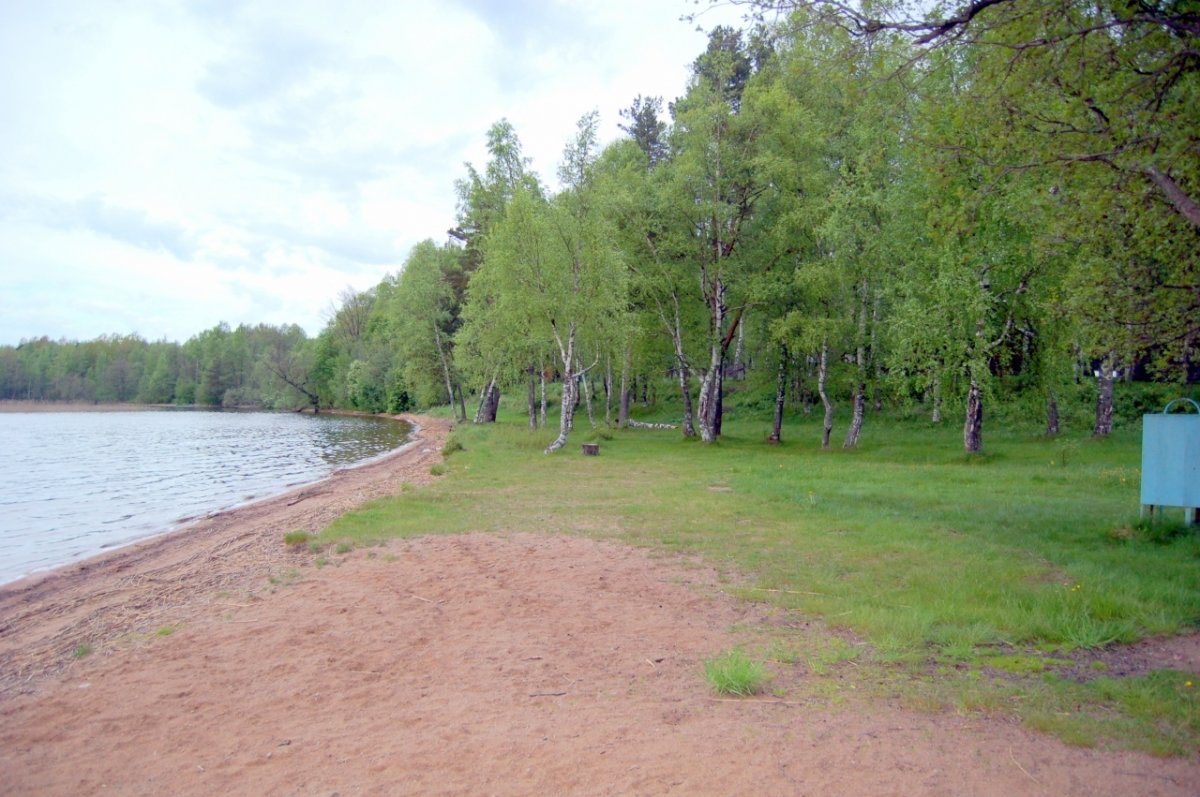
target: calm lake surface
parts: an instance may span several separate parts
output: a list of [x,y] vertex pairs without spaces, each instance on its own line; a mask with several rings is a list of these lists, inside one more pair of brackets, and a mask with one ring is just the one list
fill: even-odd
[[378,418],[262,412],[166,410],[127,412],[0,413],[0,583],[10,582],[30,573],[54,567],[169,530],[208,513],[257,500],[330,475],[336,469],[365,461],[403,445],[411,429],[406,423]]

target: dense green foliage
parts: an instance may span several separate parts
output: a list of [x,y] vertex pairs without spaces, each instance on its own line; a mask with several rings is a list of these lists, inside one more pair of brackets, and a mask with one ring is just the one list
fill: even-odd
[[623,422],[628,403],[650,388],[678,391],[682,434],[719,440],[730,382],[743,380],[775,398],[775,413],[819,397],[830,420],[821,437],[829,445],[835,408],[850,407],[844,447],[858,445],[872,407],[921,405],[936,424],[952,413],[963,419],[963,449],[983,451],[984,406],[1044,407],[1047,434],[1058,433],[1061,402],[1093,390],[1096,434],[1111,430],[1111,377],[1180,384],[1200,380],[1200,221],[1191,217],[1200,185],[1200,75],[1196,13],[1157,4],[1076,4],[1058,0],[1001,0],[905,21],[889,3],[871,5],[872,18],[839,3],[761,1],[746,6],[789,13],[745,32],[717,27],[695,62],[686,93],[671,103],[639,96],[623,114],[627,138],[601,147],[596,113],[586,114],[564,152],[554,188],[530,171],[515,128],[503,119],[487,130],[488,163],[458,181],[459,208],[447,244],[419,243],[398,272],[366,292],[344,291],[319,336],[307,340],[297,328],[213,328],[180,345],[111,337],[81,344],[38,340],[0,349],[0,398],[346,407],[376,412],[454,404],[458,417],[492,420],[501,392],[524,389],[531,428],[546,424],[546,383],[560,381],[559,447],[571,431],[576,405],[598,424],[595,399],[604,399],[604,420]]
[[303,331],[297,327],[241,326],[232,330],[222,323],[180,344],[166,341],[148,342],[136,335],[103,337],[88,342],[54,341],[44,338],[23,342],[17,347],[0,347],[0,399],[38,401],[169,403],[226,406],[252,405],[275,408],[304,405],[305,397],[279,377],[279,371],[298,370],[294,361],[308,345]]

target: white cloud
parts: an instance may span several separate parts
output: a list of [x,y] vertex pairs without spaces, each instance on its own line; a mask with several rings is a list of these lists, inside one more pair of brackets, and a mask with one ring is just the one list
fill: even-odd
[[[455,216],[454,180],[464,176],[463,161],[484,165],[486,129],[503,116],[512,122],[535,169],[549,182],[579,116],[599,109],[608,140],[618,136],[618,111],[639,94],[672,98],[684,91],[688,65],[704,47],[704,36],[677,19],[695,8],[688,0],[510,0],[295,2],[118,3],[77,0],[52,3],[9,3],[0,8],[0,104],[7,112],[0,134],[0,344],[36,336],[79,338],[136,331],[149,338],[184,339],[217,323],[299,323],[312,335],[320,329],[331,300],[347,285],[365,290],[399,267],[411,246],[423,238],[443,239]],[[729,8],[704,17],[705,25],[737,20],[737,13]]]

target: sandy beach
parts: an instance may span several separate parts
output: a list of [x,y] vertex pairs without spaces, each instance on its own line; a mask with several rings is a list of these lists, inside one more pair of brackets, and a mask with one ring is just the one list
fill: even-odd
[[[513,529],[504,534],[421,537],[353,551],[320,568],[311,551],[284,547],[283,534],[298,529],[318,531],[339,514],[379,496],[429,482],[450,423],[421,416],[415,442],[396,454],[300,490],[205,519],[187,529],[0,589],[0,791],[7,795],[305,795],[754,794],[1195,795],[1200,781],[1200,762],[1075,748],[1006,720],[919,713],[849,697],[805,703],[765,695],[743,700],[714,698],[699,675],[702,660],[746,640],[756,627],[780,621],[765,608],[729,598],[715,572],[703,563],[543,530]],[[780,689],[805,674],[797,668],[775,674]]]

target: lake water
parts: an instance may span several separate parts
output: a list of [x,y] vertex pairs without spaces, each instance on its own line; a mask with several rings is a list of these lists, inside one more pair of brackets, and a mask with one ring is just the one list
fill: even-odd
[[363,462],[401,446],[411,429],[402,422],[366,417],[255,412],[167,410],[127,412],[0,413],[0,584],[167,531],[206,514],[284,492],[293,487],[325,478],[338,468]]

